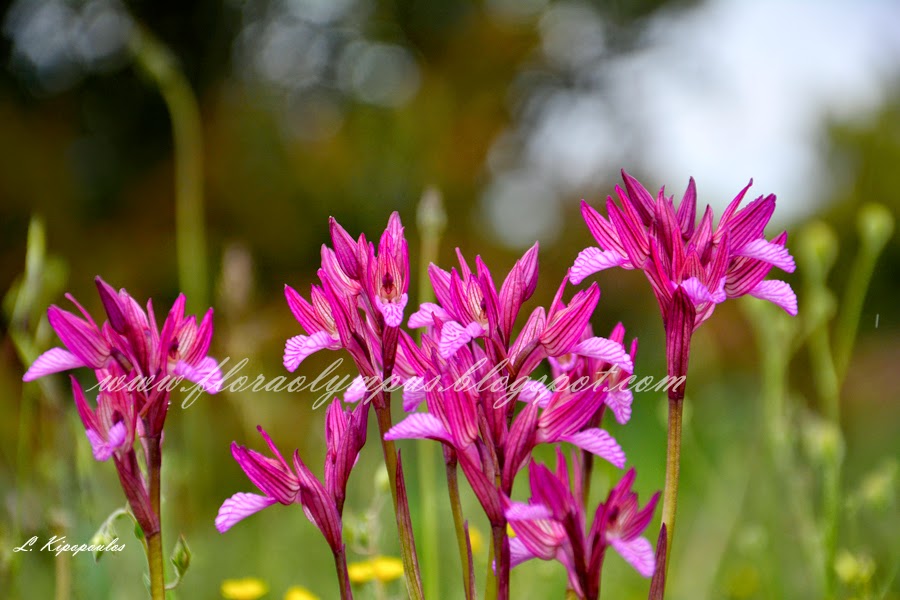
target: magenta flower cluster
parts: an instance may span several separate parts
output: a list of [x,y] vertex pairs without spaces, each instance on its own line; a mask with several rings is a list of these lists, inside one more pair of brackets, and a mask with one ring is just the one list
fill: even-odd
[[[286,340],[282,364],[293,372],[314,352],[343,350],[350,355],[359,374],[342,397],[331,401],[325,415],[326,454],[322,478],[317,477],[295,449],[288,461],[261,426],[268,453],[232,443],[232,455],[259,493],[238,492],[221,504],[214,526],[223,533],[250,515],[275,504],[300,505],[334,553],[342,598],[352,597],[346,566],[342,517],[349,478],[365,443],[370,406],[375,408],[390,483],[410,596],[422,597],[401,460],[393,441],[424,438],[442,443],[449,484],[461,468],[491,525],[498,598],[509,599],[509,570],[531,559],[556,560],[567,570],[570,592],[580,598],[597,599],[605,554],[610,547],[644,577],[655,575],[659,556],[643,533],[651,524],[659,493],[642,507],[633,488],[637,473],[630,468],[597,506],[590,504],[590,479],[595,458],[624,470],[627,460],[623,448],[601,425],[607,412],[621,425],[631,418],[632,393],[622,385],[635,371],[637,339],[626,345],[624,325],[618,323],[607,337],[595,336],[591,323],[601,295],[597,284],[571,290],[593,273],[616,266],[644,271],[660,306],[666,333],[669,376],[686,376],[691,335],[722,301],[747,294],[774,302],[793,316],[798,302],[788,283],[764,279],[773,266],[791,273],[795,265],[785,246],[786,232],[768,241],[763,234],[775,207],[775,196],[762,196],[740,209],[749,184],[726,209],[715,228],[710,208],[696,221],[696,190],[692,179],[679,206],[661,190],[656,198],[623,170],[624,186],[606,204],[607,219],[583,202],[584,220],[599,246],[582,250],[547,306],[536,306],[518,318],[538,286],[538,245],[529,248],[504,277],[495,277],[479,255],[472,262],[457,248],[458,265],[449,270],[430,264],[428,275],[435,300],[408,311],[410,272],[408,247],[399,215],[392,214],[377,246],[362,235],[355,239],[331,218],[331,247],[323,245],[318,280],[305,295],[285,285],[286,303],[304,332]],[[149,301],[145,310],[123,290],[117,292],[98,278],[96,283],[108,319],[100,326],[72,299],[84,318],[51,306],[48,319],[65,346],[41,354],[25,375],[25,380],[79,367],[92,368],[98,380],[184,378],[215,394],[223,380],[216,361],[207,356],[212,334],[212,309],[200,321],[184,315],[184,296],[179,296],[160,330]],[[134,515],[147,534],[158,532],[158,464],[170,387],[158,384],[134,390],[100,387],[95,409],[73,377],[74,399],[96,459],[113,459]],[[149,490],[134,451],[138,439],[147,454],[144,464],[156,466],[157,490]],[[532,459],[536,446],[555,445],[557,462],[553,469]],[[527,503],[512,499],[516,478],[527,469],[530,492]],[[402,388],[404,419],[392,422],[390,388]],[[679,419],[683,388],[667,391]],[[476,583],[469,567],[465,587],[470,598]],[[671,537],[674,506],[662,517]],[[546,385],[543,373],[551,373],[554,384]],[[568,461],[562,443],[573,449]]]
[[37,358],[22,378],[26,382],[54,373],[84,367],[94,370],[99,392],[93,409],[76,377],[70,376],[75,402],[95,458],[99,461],[113,459],[124,492],[135,517],[145,534],[149,537],[160,530],[159,515],[148,486],[148,476],[143,472],[135,452],[135,441],[140,440],[144,458],[143,464],[149,466],[158,461],[171,390],[168,381],[184,379],[200,386],[209,393],[217,393],[221,387],[222,377],[217,361],[207,355],[213,332],[211,308],[198,325],[195,316],[185,316],[185,297],[180,294],[159,329],[151,301],[147,301],[146,310],[123,289],[117,292],[98,276],[95,282],[108,320],[99,325],[70,294],[66,296],[78,309],[83,318],[54,306],[48,309],[48,319],[65,348],[52,348]]
[[[305,333],[286,340],[283,365],[292,372],[315,351],[344,349],[352,356],[360,374],[342,400],[335,398],[326,417],[327,450],[324,486],[311,475],[295,452],[292,469],[263,431],[274,459],[236,445],[232,449],[235,458],[262,494],[237,493],[223,504],[215,525],[223,532],[245,517],[272,504],[301,504],[336,553],[343,553],[340,536],[344,488],[364,439],[369,398],[377,409],[385,407],[390,399],[376,385],[388,379],[402,388],[406,418],[384,432],[384,441],[424,437],[443,443],[447,460],[460,466],[495,531],[503,531],[496,567],[501,582],[508,582],[509,568],[527,557],[559,558],[570,571],[572,582],[581,581],[589,555],[564,551],[573,544],[557,539],[554,553],[516,543],[514,561],[506,531],[514,505],[511,498],[515,478],[529,463],[533,481],[541,470],[530,458],[536,445],[567,443],[622,468],[626,462],[625,453],[612,436],[598,425],[607,406],[622,424],[630,418],[631,392],[615,385],[633,372],[636,340],[629,351],[623,346],[625,331],[619,324],[609,338],[594,336],[590,323],[601,294],[596,284],[565,298],[570,287],[566,276],[549,306],[534,308],[517,331],[519,312],[538,286],[538,246],[531,247],[515,264],[499,286],[479,256],[472,267],[458,249],[459,266],[448,271],[431,264],[429,275],[437,302],[421,304],[407,319],[408,328],[422,330],[419,342],[402,326],[409,282],[408,252],[398,214],[393,214],[376,250],[362,235],[356,241],[332,219],[331,225],[332,248],[323,246],[319,285],[312,285],[307,299],[289,286],[285,288],[287,303]],[[568,386],[550,387],[530,377],[544,361],[556,376],[586,377],[593,383],[577,391]],[[574,511],[584,513],[582,493],[565,485]],[[596,539],[598,558],[615,537],[605,530]],[[644,575],[653,565],[652,552],[637,566]],[[501,583],[501,597],[508,597],[508,584]]]

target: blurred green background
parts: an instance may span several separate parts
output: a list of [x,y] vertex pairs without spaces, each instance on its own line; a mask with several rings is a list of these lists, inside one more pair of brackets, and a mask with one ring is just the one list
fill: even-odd
[[[822,434],[813,415],[823,413],[803,332],[838,322],[860,242],[855,221],[863,203],[882,202],[895,217],[900,206],[900,8],[891,2],[612,1],[225,0],[220,1],[17,0],[0,8],[0,290],[7,290],[0,349],[0,597],[140,598],[144,558],[123,521],[118,529],[128,548],[95,564],[89,555],[60,560],[47,553],[11,553],[26,538],[60,532],[84,542],[124,500],[111,465],[94,463],[64,380],[22,385],[22,343],[38,352],[58,343],[41,315],[68,290],[96,316],[102,311],[91,280],[96,275],[166,309],[180,289],[208,290],[206,299],[189,296],[194,312],[216,307],[214,357],[250,358],[243,374],[282,375],[282,342],[300,331],[282,299],[285,282],[305,291],[314,277],[331,214],[352,234],[376,238],[394,209],[406,224],[414,271],[419,257],[415,206],[428,185],[440,189],[449,215],[439,262],[449,268],[455,246],[482,256],[498,277],[533,240],[541,241],[541,284],[531,303],[547,303],[579,250],[593,243],[579,215],[581,197],[600,207],[624,166],[652,190],[664,185],[679,197],[690,175],[717,213],[754,176],[753,196],[775,192],[779,198],[771,235],[788,228],[792,251],[809,221],[823,220],[833,228],[836,262],[827,281],[834,295],[817,322],[801,267],[790,279],[801,301],[793,343],[774,313],[753,314],[751,301],[726,302],[695,336],[688,392],[679,527],[670,570],[671,598],[818,598],[821,574],[802,548],[822,545],[807,535],[787,506],[800,493],[815,522],[823,513]],[[225,393],[169,412],[164,463],[164,543],[170,548],[181,531],[194,551],[194,562],[177,595],[182,598],[217,598],[223,579],[258,577],[276,599],[298,584],[327,599],[337,595],[327,546],[299,509],[275,507],[220,535],[212,525],[218,507],[231,493],[253,489],[229,454],[231,440],[259,448],[258,423],[286,450],[298,447],[311,465],[322,464],[322,417],[309,394]],[[900,335],[900,247],[893,235],[877,263],[861,313],[858,339],[840,395],[844,445],[838,537],[837,597],[899,598],[897,481]],[[180,282],[176,246],[176,166],[169,100],[190,111],[195,99],[199,120],[206,276]],[[637,373],[663,375],[666,361],[658,309],[642,274],[610,270],[598,277],[603,293],[593,326],[601,334],[620,321],[640,340]],[[351,562],[369,551],[395,556],[396,538],[374,475],[381,453],[372,435],[350,483]],[[637,470],[642,500],[664,485],[665,400],[638,393],[629,425],[608,424]],[[772,463],[763,366],[773,347],[758,349],[750,316],[792,355],[785,357],[791,485]],[[403,448],[416,527],[424,511],[439,511],[440,598],[462,597],[442,475],[437,506],[422,505],[414,479],[415,443]],[[513,597],[562,597],[566,579],[561,565],[534,562],[513,571]],[[39,276],[40,293],[14,310],[24,268],[29,222],[36,215],[44,221],[48,259]],[[605,598],[643,598],[648,584],[612,555],[604,573]],[[617,476],[612,468],[596,471],[595,503]],[[358,597],[400,597],[396,581],[382,590],[361,586]],[[467,494],[466,513],[475,528],[488,532],[477,503]],[[301,370],[314,374],[335,356],[307,360]],[[368,512],[383,515],[381,531],[364,531]],[[483,584],[487,553],[484,547],[475,556],[479,585]],[[134,45],[142,30],[155,46]]]

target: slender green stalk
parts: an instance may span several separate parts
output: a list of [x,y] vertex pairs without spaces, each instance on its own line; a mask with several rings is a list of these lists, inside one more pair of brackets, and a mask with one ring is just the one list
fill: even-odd
[[840,386],[831,350],[830,337],[827,330],[827,325],[823,324],[812,333],[809,346],[814,382],[821,400],[823,412],[830,422],[840,428],[840,403],[839,392]]
[[[29,224],[24,274],[19,284],[12,287],[2,305],[10,307],[7,317],[9,338],[21,363],[26,366],[32,364],[39,354],[39,342],[36,338],[37,309],[40,295],[49,291],[54,292],[63,279],[59,269],[52,269],[46,255],[46,238],[43,220],[37,216],[33,216]],[[16,470],[16,487],[20,492],[15,495],[15,509],[11,524],[11,540],[20,539],[29,479],[35,474],[30,443],[37,419],[39,395],[32,385],[23,386],[17,427]],[[71,591],[71,566],[69,560],[61,555],[56,561],[56,598],[68,598]],[[56,406],[62,406],[60,390],[54,378],[45,377],[37,380],[41,393]],[[10,592],[14,595],[18,588],[19,553],[15,553],[9,565]]]
[[597,570],[597,576],[595,582],[588,581],[587,590],[587,594],[588,598],[595,600],[599,599],[602,587],[602,581],[603,565],[606,549],[604,545],[600,547],[601,556]]
[[469,563],[469,542],[462,510],[458,479],[457,463],[455,459],[445,463],[449,498],[456,536],[458,551],[462,567],[463,581],[466,600],[473,600],[473,591],[470,585],[472,575]]
[[[840,512],[842,452],[835,448],[825,454],[823,480],[823,500],[822,539],[824,550],[825,594],[826,598],[834,598],[836,584],[834,567],[837,548],[837,536]],[[810,350],[814,376],[822,403],[823,411],[839,436],[841,430],[840,421],[839,383],[834,367],[828,333],[824,326],[817,329],[811,337]]]
[[829,332],[829,323],[834,307],[834,302],[827,284],[827,276],[837,257],[837,240],[832,230],[825,224],[815,223],[807,227],[801,240],[798,257],[803,268],[808,316],[817,324],[810,332],[808,345],[813,382],[819,397],[822,412],[831,426],[836,438],[833,442],[834,447],[822,452],[823,478],[823,513],[820,522],[820,532],[823,551],[822,561],[825,598],[831,599],[836,597],[836,575],[834,569],[840,511],[842,453],[839,448],[841,431],[840,383]]
[[666,334],[667,375],[676,382],[667,388],[668,406],[668,422],[666,464],[666,480],[663,495],[662,523],[667,533],[665,565],[657,565],[656,570],[663,569],[663,578],[654,578],[665,583],[670,558],[674,549],[673,544],[675,528],[680,467],[680,457],[682,433],[682,414],[686,388],[691,341],[694,329],[695,315],[694,305],[685,292],[679,288],[673,295],[672,303],[668,308],[664,319]]
[[836,375],[842,384],[846,374],[858,330],[864,302],[878,258],[891,236],[894,228],[894,218],[885,206],[870,204],[860,210],[857,223],[860,236],[860,248],[850,272],[850,276],[845,288],[843,299],[836,323],[834,349]]
[[164,563],[162,545],[162,524],[160,504],[161,489],[160,485],[161,473],[161,446],[159,437],[152,437],[147,439],[148,445],[148,454],[147,458],[149,475],[149,491],[152,508],[160,524],[159,531],[147,535],[147,555],[150,574],[151,594],[152,600],[165,600],[165,584]]
[[[55,600],[67,600],[71,597],[72,575],[71,554],[64,552],[57,555],[54,560],[55,574]],[[58,525],[54,530],[54,534],[65,538],[66,531],[64,525]]]
[[487,563],[486,584],[484,598],[486,600],[497,600],[498,594],[498,584],[497,577],[494,571],[493,566],[496,554],[495,553],[495,544],[492,542],[489,547],[489,551]]
[[[825,579],[825,598],[836,598],[836,575],[834,570],[840,514],[842,453],[839,448],[833,448],[824,454],[823,475],[823,496],[822,543],[824,551],[823,564]],[[809,347],[813,376],[822,406],[822,410],[839,439],[841,428],[840,387],[826,321],[811,333]],[[809,290],[813,293],[827,294],[827,290],[823,287]]]
[[440,591],[439,545],[440,529],[438,518],[437,480],[435,476],[437,444],[431,440],[423,440],[417,447],[419,496],[420,516],[422,525],[420,538],[421,546],[422,573],[427,597],[432,598],[438,598]]
[[582,450],[582,482],[583,487],[582,494],[582,503],[586,510],[588,510],[590,500],[591,480],[593,471],[594,457],[592,453]]
[[[680,466],[680,457],[682,430],[683,399],[673,399],[670,391],[668,418],[668,428],[666,462],[666,473],[662,514],[662,524],[666,525],[667,533],[666,573],[668,568],[669,558],[672,553],[672,543],[674,536]],[[684,385],[680,386],[683,390]]]
[[[380,407],[376,407],[376,413],[385,464],[389,479],[392,498],[400,541],[401,558],[403,562],[409,596],[414,600],[422,600],[424,596],[418,571],[418,566],[415,554],[415,543],[412,530],[406,524],[401,510],[397,476],[397,452],[393,441],[384,439],[385,434],[389,431],[392,425],[388,392],[383,392],[383,400],[386,404]],[[408,515],[408,505],[403,508]]]
[[340,552],[334,553],[334,559],[340,587],[340,594],[341,600],[352,600],[353,597],[346,559],[346,551],[342,548]]
[[854,262],[841,304],[841,310],[837,320],[835,332],[835,363],[838,377],[843,378],[848,368],[857,332],[865,298],[878,256],[867,251],[866,245],[863,245]]
[[[45,259],[45,231],[41,218],[33,217],[29,226],[25,270],[24,276],[17,291],[9,319],[9,335],[18,356],[24,365],[30,365],[38,356],[29,331],[30,313],[40,288],[42,271]],[[16,478],[18,490],[24,491],[27,477],[33,470],[30,462],[29,437],[34,427],[37,397],[32,386],[25,386],[20,400],[16,458]],[[16,496],[15,517],[12,522],[12,539],[19,539],[26,495],[19,492]],[[40,378],[39,383],[49,378]]]
[[509,600],[510,552],[509,540],[506,530],[506,523],[492,526],[492,532],[494,551],[497,573],[496,579],[497,583],[497,600]]
[[176,220],[176,246],[180,288],[185,294],[190,305],[196,307],[208,307],[206,235],[204,219],[202,133],[199,109],[189,83],[179,68],[176,59],[167,48],[146,29],[137,29],[131,41],[132,53],[137,64],[150,78],[158,88],[169,111],[174,143]]
[[161,533],[161,531],[147,537],[147,548],[148,562],[150,574],[151,596],[152,600],[165,600],[164,567]]
[[[435,476],[437,461],[437,446],[432,440],[424,440],[417,446],[419,495],[420,501],[422,525],[420,537],[422,565],[426,597],[439,598],[441,580],[439,555],[440,531],[437,513],[437,480]],[[418,277],[418,303],[433,301],[434,295],[428,275],[428,267],[430,263],[437,261],[440,240],[446,221],[440,195],[434,188],[428,188],[420,201],[417,213],[417,223],[420,236],[420,247]],[[465,539],[460,537],[462,521],[457,522],[456,513],[454,518],[458,543],[465,550]],[[463,554],[463,571],[467,570],[467,555]],[[468,577],[464,577],[465,587],[468,595]]]
[[[755,332],[762,365],[762,389],[765,427],[771,459],[780,482],[786,492],[781,497],[786,499],[792,520],[798,531],[798,539],[803,547],[808,568],[816,570],[818,580],[825,580],[821,570],[824,565],[824,554],[818,542],[813,518],[814,512],[807,490],[803,488],[802,477],[793,452],[791,427],[787,403],[787,375],[791,357],[796,346],[791,341],[799,336],[794,321],[786,321],[784,315],[768,315],[772,308],[758,301],[744,305],[752,311],[749,316]],[[784,325],[790,323],[790,329]]]
[[[392,440],[384,439],[392,426],[391,405],[391,393],[382,385],[374,400],[374,404],[385,466],[388,476],[400,545],[401,556],[408,593],[413,600],[420,600],[424,598],[408,501],[407,489],[398,453]],[[396,350],[398,329],[385,327],[382,341],[383,347],[382,351],[384,363],[381,375],[381,382],[392,382],[394,359]],[[361,363],[360,370],[369,376],[369,366]]]

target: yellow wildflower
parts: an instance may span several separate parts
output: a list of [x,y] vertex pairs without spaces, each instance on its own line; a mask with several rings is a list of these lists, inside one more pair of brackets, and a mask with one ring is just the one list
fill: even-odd
[[286,593],[283,600],[320,600],[319,596],[314,594],[302,586],[291,586]]
[[348,575],[351,583],[358,584],[366,583],[373,580],[377,580],[381,582],[389,582],[402,577],[404,573],[402,561],[398,558],[392,557],[379,556],[369,560],[348,564]]
[[847,585],[853,585],[862,586],[868,583],[874,574],[875,570],[875,565],[873,560],[869,557],[865,555],[855,555],[843,548],[838,554],[835,560],[834,568],[840,580]]
[[403,565],[401,559],[394,557],[379,556],[370,561],[375,579],[384,582],[392,581],[403,576],[404,572]]
[[469,531],[469,537],[471,548],[473,555],[478,554],[481,552],[484,546],[484,540],[483,536],[480,531],[476,528],[470,526]]
[[229,600],[256,600],[264,595],[268,592],[268,586],[262,580],[255,578],[244,578],[242,579],[232,579],[224,580],[221,585],[221,593],[223,597]]
[[358,584],[365,583],[372,580],[374,577],[374,571],[370,561],[363,561],[361,562],[350,563],[348,566],[348,576],[351,583]]

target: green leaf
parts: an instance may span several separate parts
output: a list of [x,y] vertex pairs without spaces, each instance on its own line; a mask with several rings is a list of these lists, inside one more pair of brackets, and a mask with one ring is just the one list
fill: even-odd
[[136,538],[143,543],[145,543],[145,536],[143,531],[137,521],[135,519],[134,524],[134,529],[133,531]]
[[[112,543],[116,538],[108,521],[92,536],[88,545],[95,546],[106,546]],[[104,554],[104,550],[93,550],[92,553],[96,564]]]
[[[116,519],[124,516],[129,518],[133,521],[135,529],[135,534],[139,540],[143,540],[143,533],[137,523],[130,511],[126,508],[118,508],[111,513],[92,537],[90,541],[90,545],[106,546],[115,542],[118,538],[114,525]],[[99,562],[105,550],[94,550],[93,554],[95,562]]]
[[172,554],[171,559],[176,571],[179,580],[187,571],[190,565],[192,553],[183,534],[180,534]]

